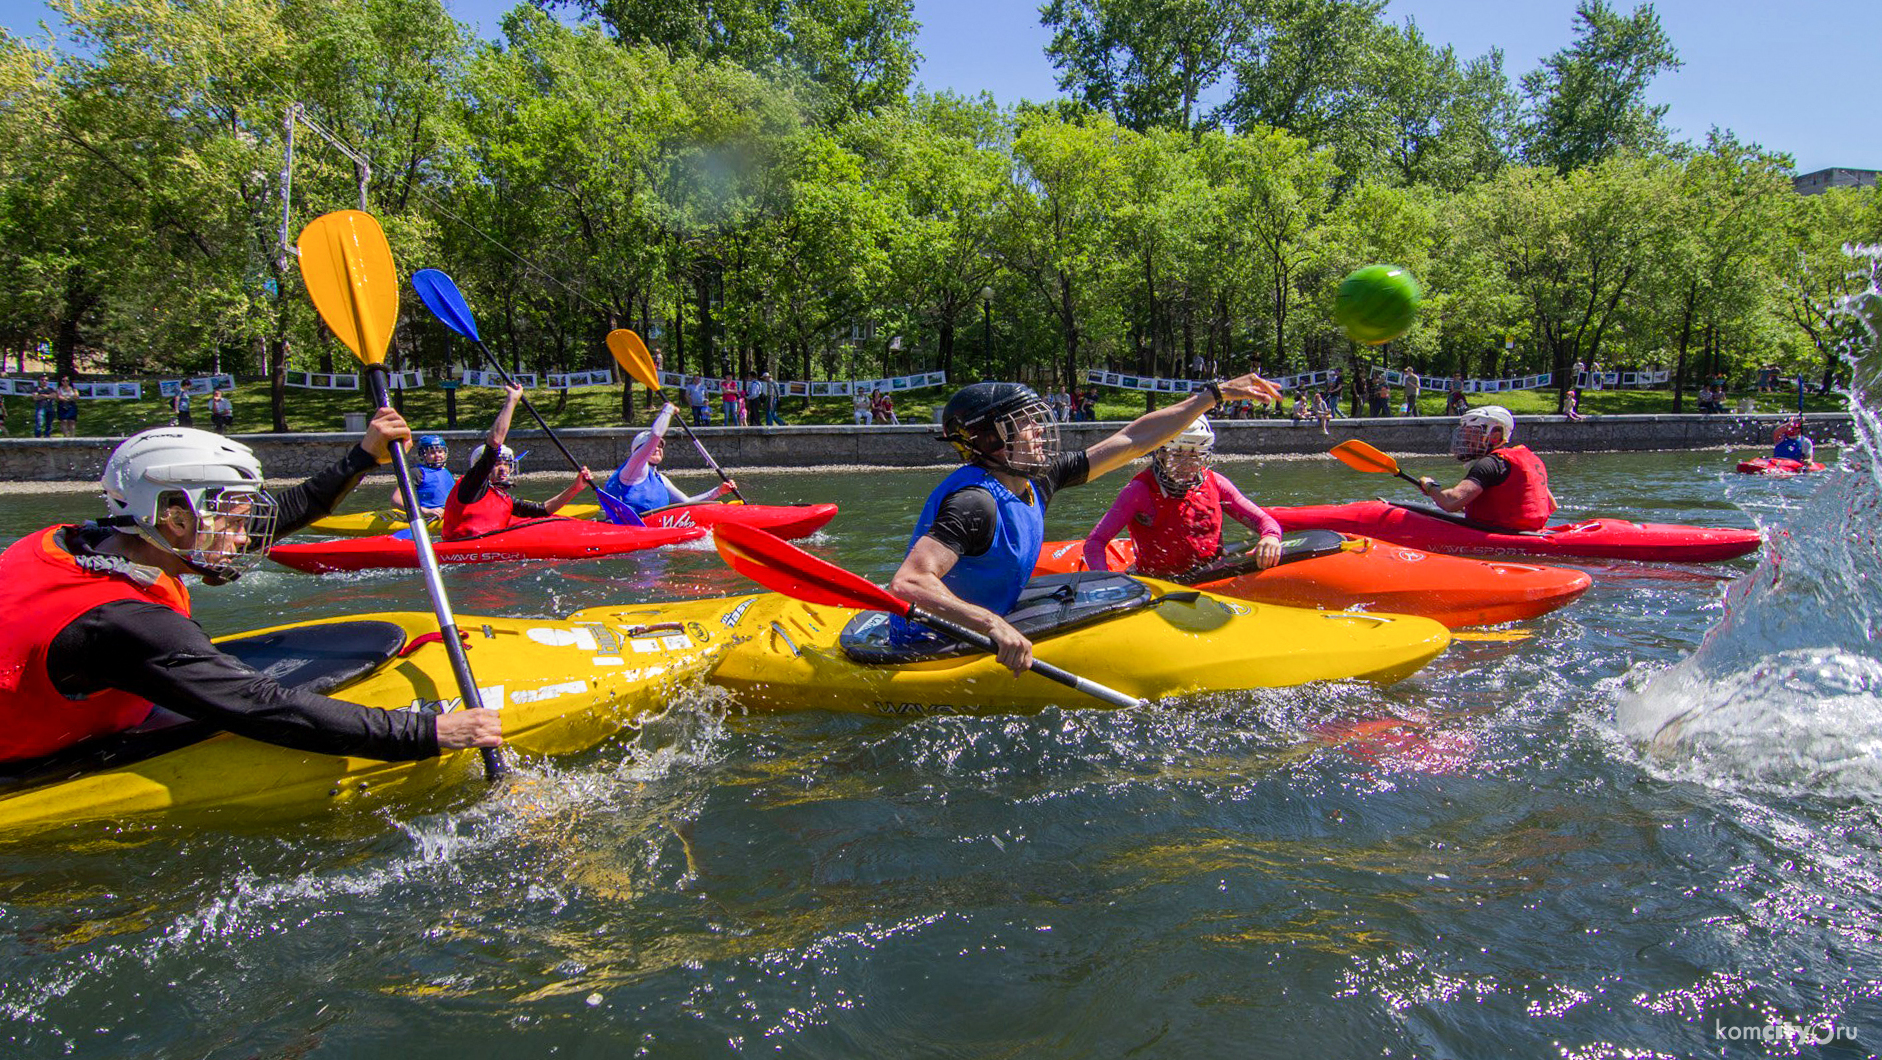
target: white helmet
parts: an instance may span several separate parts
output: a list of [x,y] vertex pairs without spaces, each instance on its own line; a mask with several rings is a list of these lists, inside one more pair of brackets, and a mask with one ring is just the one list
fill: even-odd
[[1508,445],[1514,440],[1515,422],[1511,413],[1501,406],[1488,405],[1471,409],[1462,414],[1451,438],[1451,453],[1457,460],[1473,460],[1485,455],[1493,448],[1490,439],[1493,432],[1501,430],[1501,438],[1497,445]]
[[1185,493],[1201,484],[1215,445],[1215,434],[1205,416],[1200,416],[1181,432],[1156,450],[1152,457],[1153,473],[1167,493]]
[[[513,467],[519,457],[507,444],[499,447],[498,460],[504,462],[509,462]],[[469,465],[473,467],[480,461],[486,451],[487,445],[480,444],[469,453]]]
[[[136,534],[178,557],[213,584],[234,579],[257,564],[275,529],[276,503],[264,490],[261,464],[248,446],[214,433],[186,427],[161,427],[138,433],[120,444],[108,458],[101,478],[108,515],[106,524],[123,533]],[[174,506],[186,506],[194,517],[194,537],[186,547],[175,546],[159,528],[165,513]]]

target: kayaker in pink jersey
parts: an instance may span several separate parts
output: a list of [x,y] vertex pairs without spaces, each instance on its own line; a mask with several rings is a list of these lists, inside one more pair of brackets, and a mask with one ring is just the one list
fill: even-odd
[[1558,506],[1549,486],[1547,470],[1540,458],[1526,447],[1512,444],[1515,428],[1513,415],[1500,406],[1489,405],[1469,410],[1462,415],[1451,439],[1451,454],[1458,460],[1472,462],[1463,480],[1448,490],[1428,475],[1419,481],[1420,489],[1445,512],[1462,512],[1469,518],[1492,527],[1516,531],[1541,530]]
[[1272,567],[1280,558],[1282,528],[1274,518],[1246,498],[1230,481],[1208,467],[1216,438],[1205,417],[1200,417],[1176,437],[1153,452],[1150,467],[1132,478],[1086,539],[1083,556],[1088,570],[1108,570],[1107,545],[1127,527],[1136,550],[1135,571],[1154,577],[1172,577],[1195,569],[1220,557],[1224,513],[1256,531],[1259,539],[1253,550],[1258,570]]

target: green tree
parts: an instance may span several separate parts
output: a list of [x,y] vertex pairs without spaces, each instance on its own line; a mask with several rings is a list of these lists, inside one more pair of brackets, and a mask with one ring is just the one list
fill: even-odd
[[1682,65],[1651,4],[1643,4],[1624,18],[1602,0],[1579,0],[1575,21],[1576,42],[1545,59],[1541,67],[1521,79],[1528,110],[1524,123],[1525,153],[1531,164],[1551,166],[1562,172],[1592,165],[1623,151],[1652,151],[1667,142],[1663,119],[1668,107],[1648,105],[1644,93],[1658,74]]
[[1055,31],[1045,52],[1059,71],[1058,87],[1088,107],[1111,115],[1119,124],[1140,132],[1155,128],[1189,129],[1203,120],[1198,111],[1200,97],[1220,81],[1228,68],[1231,43],[1244,32],[1246,7],[1237,0],[1050,0],[1040,8],[1042,23]]
[[567,6],[599,20],[620,42],[661,48],[675,55],[730,62],[767,75],[785,74],[804,79],[820,100],[819,112],[831,123],[847,115],[900,105],[919,59],[913,43],[919,27],[912,14],[912,0],[624,0],[543,0],[542,6]]

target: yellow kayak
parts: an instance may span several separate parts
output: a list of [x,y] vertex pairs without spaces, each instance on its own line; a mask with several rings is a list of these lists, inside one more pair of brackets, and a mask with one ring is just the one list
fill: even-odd
[[[1076,574],[1036,578],[1009,618],[1034,641],[1035,657],[1134,697],[1156,699],[1347,678],[1389,683],[1416,671],[1445,649],[1452,638],[1437,621],[1413,616],[1307,610],[1227,598],[1169,583],[1120,575]],[[987,654],[964,650],[915,655],[887,643],[885,614],[805,603],[768,593],[738,605],[723,614],[735,641],[710,671],[709,680],[734,692],[743,708],[754,711],[817,709],[891,716],[1030,712],[1052,705],[1087,708],[1100,702],[1030,672],[1016,678]]]
[[[222,809],[304,811],[426,789],[482,775],[476,752],[462,751],[419,762],[391,762],[307,753],[245,739],[170,715],[177,725],[111,738],[40,761],[34,768],[0,766],[0,834],[17,834],[90,819]],[[459,617],[469,660],[486,705],[501,708],[508,754],[565,754],[587,748],[664,710],[674,684],[697,675],[725,645],[722,626],[707,621],[725,601],[705,601],[683,608],[596,608],[564,620]],[[223,648],[283,682],[358,703],[390,709],[453,709],[458,699],[448,658],[429,612],[367,614],[280,627],[218,640]]]
[[[307,528],[316,532],[343,537],[384,535],[408,529],[409,524],[405,510],[396,508],[387,508],[374,511],[342,515],[331,515],[314,521]],[[600,517],[601,509],[596,505],[568,504],[559,509],[556,514],[563,517],[579,519],[594,519]],[[427,522],[428,531],[435,537],[440,533],[440,520],[432,519]]]

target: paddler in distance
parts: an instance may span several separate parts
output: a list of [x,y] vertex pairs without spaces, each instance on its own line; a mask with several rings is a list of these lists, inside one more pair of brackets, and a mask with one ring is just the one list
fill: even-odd
[[582,467],[571,485],[544,505],[512,496],[509,491],[517,457],[504,443],[515,411],[523,396],[523,387],[514,384],[506,386],[505,403],[494,421],[485,443],[471,452],[471,468],[450,493],[442,518],[441,536],[446,540],[463,540],[504,529],[517,520],[549,517],[594,482],[588,468]]
[[151,714],[153,703],[250,738],[315,753],[404,761],[502,743],[500,714],[490,709],[434,714],[369,708],[287,688],[218,649],[190,615],[190,594],[180,578],[193,574],[212,586],[232,581],[259,563],[265,546],[333,510],[364,474],[389,458],[389,446],[409,440],[410,430],[396,411],[381,408],[361,441],[330,468],[274,495],[264,489],[261,465],[248,446],[207,431],[165,426],[134,435],[114,449],[101,476],[108,517],[79,525],[56,525],[27,536],[0,553],[0,762],[32,759],[137,726]]
[[1136,553],[1134,571],[1153,577],[1176,577],[1211,562],[1221,555],[1224,513],[1254,530],[1259,538],[1253,549],[1257,569],[1267,569],[1280,560],[1282,528],[1274,518],[1245,497],[1229,480],[1210,468],[1216,437],[1206,417],[1200,417],[1151,454],[1151,466],[1131,479],[1085,540],[1083,555],[1086,567],[1095,571],[1109,570],[1107,547],[1119,532],[1128,528]]
[[611,520],[619,522],[624,520],[615,518],[615,505],[624,506],[637,514],[674,504],[706,502],[717,499],[736,490],[735,482],[727,480],[696,495],[688,496],[659,470],[664,457],[665,437],[677,409],[668,402],[656,417],[650,428],[639,432],[633,440],[628,459],[597,489]]
[[1451,453],[1457,460],[1472,462],[1464,478],[1456,486],[1446,489],[1429,475],[1418,480],[1421,491],[1447,513],[1462,511],[1468,518],[1490,526],[1515,531],[1531,531],[1543,528],[1558,505],[1549,487],[1547,471],[1540,457],[1526,447],[1512,444],[1516,426],[1511,412],[1499,406],[1489,405],[1465,411],[1454,429],[1450,444]]
[[[426,434],[418,436],[416,450],[417,461],[411,468],[413,482],[423,517],[429,520],[441,517],[451,492],[457,482],[456,477],[448,468],[448,448],[442,434]],[[393,507],[402,508],[405,499],[396,484],[390,497]]]
[[1787,459],[1810,465],[1814,459],[1814,443],[1805,432],[1804,414],[1798,413],[1788,419],[1775,430],[1773,436],[1773,458]]
[[[1281,398],[1274,385],[1252,373],[1227,382],[1212,382],[1182,401],[1144,415],[1084,451],[1062,452],[1049,404],[1027,385],[987,381],[967,386],[950,398],[942,412],[943,435],[966,464],[946,477],[929,496],[911,534],[908,551],[890,585],[890,591],[922,608],[986,634],[995,643],[997,660],[1018,675],[1032,662],[1032,643],[1004,618],[1031,576],[1044,540],[1044,511],[1057,490],[1079,485],[1124,465],[1178,434],[1198,417],[1227,400]],[[924,643],[931,635],[897,617],[891,620],[891,637],[903,644]]]

